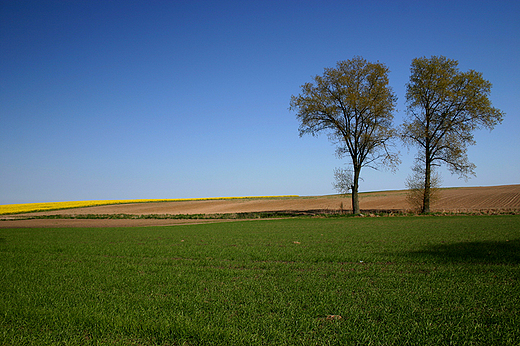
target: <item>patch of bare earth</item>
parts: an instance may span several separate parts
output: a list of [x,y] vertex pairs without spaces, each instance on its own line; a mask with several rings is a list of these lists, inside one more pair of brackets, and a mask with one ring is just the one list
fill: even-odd
[[[46,215],[66,215],[72,217],[91,214],[104,215],[124,214],[129,215],[175,215],[198,214],[226,214],[256,212],[330,212],[339,211],[342,207],[346,212],[351,210],[351,197],[333,195],[329,196],[259,199],[241,199],[142,203],[110,205],[23,214],[1,217],[0,228],[25,227],[117,227],[140,226],[157,226],[217,222],[223,220],[207,219],[46,219],[18,220],[26,217]],[[441,190],[439,199],[432,206],[432,212],[473,212],[520,211],[520,185],[509,185],[506,186],[455,188]],[[393,211],[400,212],[408,210],[409,206],[406,200],[406,191],[385,191],[360,194],[360,206],[362,210],[373,212],[382,211]]]

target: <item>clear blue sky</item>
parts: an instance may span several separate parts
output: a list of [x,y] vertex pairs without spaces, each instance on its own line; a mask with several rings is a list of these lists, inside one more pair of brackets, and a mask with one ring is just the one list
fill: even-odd
[[[399,125],[405,115],[404,95],[411,61],[414,57],[442,55],[459,61],[460,70],[475,69],[494,85],[490,96],[494,106],[507,113],[503,123],[490,132],[486,130],[476,132],[477,145],[469,148],[469,160],[477,165],[477,177],[464,182],[443,169],[444,186],[476,186],[520,183],[520,1],[267,1],[46,1],[0,0],[0,204],[57,201],[148,198],[174,198],[295,194],[316,195],[335,193],[332,187],[334,167],[343,167],[347,161],[337,159],[327,136],[299,138],[297,116],[288,109],[291,95],[299,94],[301,85],[337,62],[359,55],[370,61],[381,61],[391,69],[390,82],[400,101],[394,122]],[[402,189],[416,152],[399,146],[402,162],[397,172],[363,170],[360,191]]]

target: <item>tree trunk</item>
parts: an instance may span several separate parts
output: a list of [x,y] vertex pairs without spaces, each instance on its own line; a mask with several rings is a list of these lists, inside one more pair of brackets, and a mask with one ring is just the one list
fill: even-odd
[[353,214],[358,214],[360,213],[359,200],[358,195],[358,191],[360,172],[361,168],[359,167],[354,167],[354,176],[352,190],[352,206]]
[[424,189],[422,213],[430,213],[430,206],[431,184],[431,164],[430,160],[426,160],[425,175]]

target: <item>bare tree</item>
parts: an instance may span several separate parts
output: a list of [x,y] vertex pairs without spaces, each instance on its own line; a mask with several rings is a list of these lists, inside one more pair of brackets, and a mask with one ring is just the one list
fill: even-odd
[[334,168],[334,177],[333,188],[341,194],[348,194],[353,188],[353,177],[352,170],[339,168]]
[[[333,188],[339,193],[343,195],[347,195],[353,188],[353,176],[352,169],[334,168],[334,177]],[[344,212],[344,206],[342,200],[339,209],[340,213],[343,214]]]
[[460,72],[458,68],[458,62],[442,56],[433,56],[429,58],[417,58],[412,61],[410,81],[407,85],[406,101],[407,101],[408,116],[401,128],[400,134],[406,145],[419,147],[418,160],[421,162],[424,186],[424,192],[422,206],[422,213],[430,213],[431,185],[431,177],[432,167],[444,163],[452,172],[466,178],[470,175],[474,175],[475,165],[467,160],[467,146],[475,144],[473,134],[474,130],[482,128],[493,129],[495,125],[502,121],[504,113],[497,109],[492,107],[488,97],[491,87],[491,82],[483,79],[481,73],[471,70],[467,72]]
[[[424,172],[424,168],[419,162],[412,167],[412,174],[407,177],[405,181],[405,185],[408,191],[407,192],[406,199],[413,211],[421,212],[423,204],[425,192],[424,179],[425,174]],[[432,168],[430,176],[430,188],[429,192],[430,196],[430,206],[440,198],[441,191],[440,188],[442,182],[440,174],[436,170]]]
[[396,153],[390,152],[391,142],[397,134],[392,126],[393,113],[397,99],[388,84],[388,68],[382,63],[371,63],[360,57],[355,57],[350,60],[337,62],[337,68],[326,68],[322,76],[314,76],[314,83],[307,83],[301,86],[301,94],[291,97],[290,110],[297,110],[297,117],[300,121],[300,136],[307,134],[316,135],[324,131],[328,133],[329,139],[337,145],[337,153],[340,157],[349,156],[353,170],[352,201],[353,213],[358,214],[360,212],[358,195],[359,181],[361,169],[366,166],[374,168],[378,165],[387,165],[394,168],[399,161]]

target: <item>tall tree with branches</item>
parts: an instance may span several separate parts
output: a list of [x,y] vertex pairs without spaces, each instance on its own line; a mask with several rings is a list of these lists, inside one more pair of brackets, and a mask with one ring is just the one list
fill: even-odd
[[419,151],[416,162],[422,167],[424,186],[422,200],[422,213],[430,213],[431,183],[431,177],[432,167],[443,163],[447,165],[451,172],[467,179],[471,175],[475,175],[475,165],[467,160],[467,146],[475,144],[473,133],[476,129],[487,128],[491,130],[502,121],[504,113],[491,106],[491,102],[488,97],[492,86],[490,82],[482,78],[482,74],[473,70],[466,72],[460,72],[458,68],[458,62],[442,56],[433,56],[429,58],[417,58],[412,61],[410,81],[407,85],[406,97],[408,116],[400,130],[400,135],[406,145],[418,147]]
[[382,63],[371,63],[360,57],[355,57],[350,60],[338,62],[336,68],[325,68],[323,76],[314,76],[314,83],[307,83],[301,86],[301,94],[291,97],[290,109],[297,111],[297,117],[300,122],[299,132],[301,136],[305,134],[317,135],[322,132],[327,132],[330,140],[337,145],[337,153],[339,157],[348,156],[353,170],[352,185],[352,209],[355,214],[360,213],[358,193],[361,168],[366,166],[376,168],[380,165],[395,167],[399,161],[396,153],[391,152],[392,142],[396,135],[396,130],[392,127],[393,113],[397,99],[389,85],[388,73],[389,69]]

